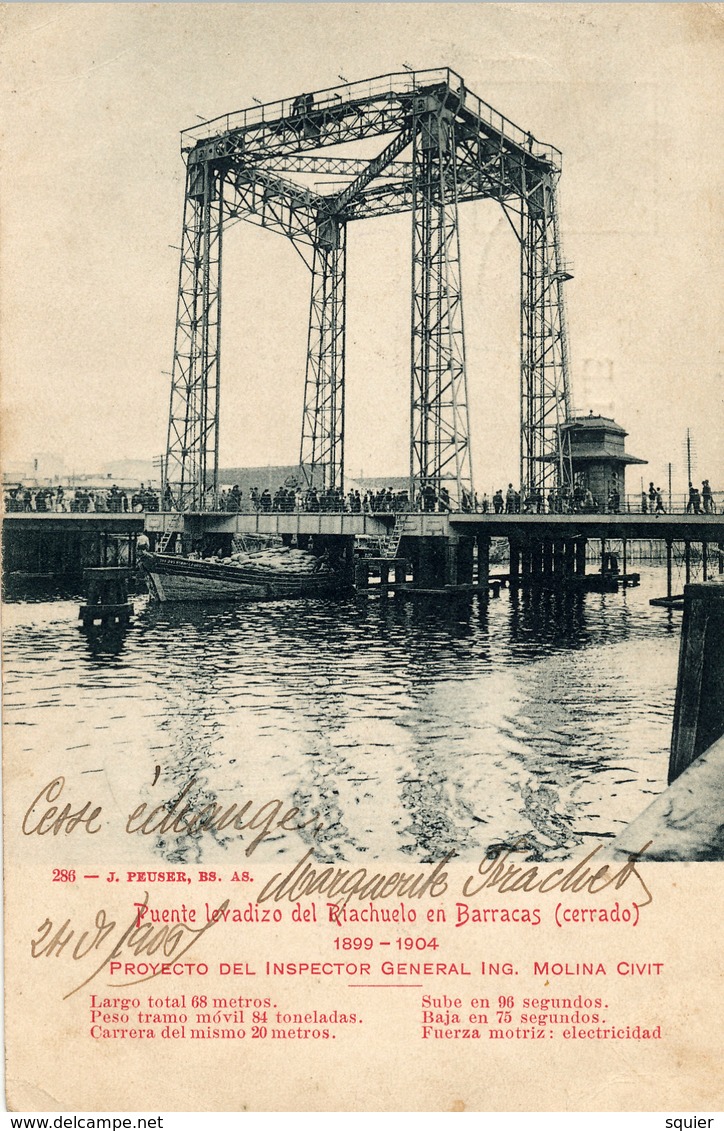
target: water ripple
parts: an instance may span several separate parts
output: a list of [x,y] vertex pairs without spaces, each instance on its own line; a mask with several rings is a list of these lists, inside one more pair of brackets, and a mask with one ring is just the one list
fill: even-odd
[[[305,813],[317,810],[322,829],[316,840],[318,857],[334,861],[360,850],[377,857],[397,850],[428,861],[450,851],[476,858],[489,845],[527,836],[535,854],[552,859],[571,853],[585,836],[614,834],[664,787],[679,643],[668,613],[648,606],[650,593],[662,591],[659,571],[646,569],[643,587],[614,595],[503,595],[486,606],[473,597],[452,605],[377,599],[283,602],[245,606],[159,606],[137,599],[137,616],[128,632],[92,639],[77,630],[77,604],[65,600],[5,605],[4,666],[5,727],[24,741],[12,743],[12,761],[68,766],[82,773],[102,767],[118,806],[160,767],[162,781],[181,786],[193,776],[206,802],[221,797],[282,798]],[[229,851],[235,839],[221,834],[213,841],[157,840],[154,851],[170,861],[201,860],[207,851]],[[282,835],[268,839],[262,850],[272,857],[299,850]]]

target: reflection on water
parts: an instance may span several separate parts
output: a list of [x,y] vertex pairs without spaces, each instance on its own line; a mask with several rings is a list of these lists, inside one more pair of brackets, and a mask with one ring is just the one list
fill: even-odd
[[[401,851],[426,862],[452,851],[477,860],[491,844],[510,844],[525,835],[536,858],[563,858],[581,845],[614,835],[665,786],[677,663],[679,615],[648,607],[648,597],[662,590],[659,570],[649,569],[640,588],[617,594],[503,594],[486,606],[475,597],[450,602],[370,598],[228,606],[158,605],[136,598],[136,617],[129,631],[80,633],[76,603],[59,600],[5,606],[5,723],[13,732],[13,760],[45,761],[53,773],[103,772],[121,813],[131,811],[124,793],[130,778],[150,807],[179,793],[194,779],[186,800],[195,806],[252,802],[250,816],[273,797],[298,807],[305,820],[318,811],[322,831],[271,832],[256,857],[297,856],[314,843],[316,859],[334,861],[361,851],[373,859]],[[224,847],[240,856],[250,837],[227,828],[198,837],[149,836],[146,847],[172,863],[199,863]]]

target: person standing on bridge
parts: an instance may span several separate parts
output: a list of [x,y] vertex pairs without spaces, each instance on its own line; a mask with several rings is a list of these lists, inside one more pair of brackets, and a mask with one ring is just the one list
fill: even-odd
[[686,509],[687,513],[701,514],[701,500],[699,491],[690,482],[689,487],[689,495]]
[[713,494],[708,479],[705,479],[702,484],[702,490],[701,495],[705,514],[710,514],[714,513],[713,502]]
[[608,502],[608,507],[609,513],[618,514],[620,510],[620,496],[617,485],[615,481],[610,490]]
[[515,513],[516,507],[516,493],[511,482],[509,485],[506,493],[505,510],[507,514]]
[[423,511],[427,513],[434,512],[436,499],[434,486],[427,482],[422,489],[421,496],[422,494]]
[[649,511],[651,513],[655,513],[656,501],[656,490],[653,482],[650,482],[648,491]]

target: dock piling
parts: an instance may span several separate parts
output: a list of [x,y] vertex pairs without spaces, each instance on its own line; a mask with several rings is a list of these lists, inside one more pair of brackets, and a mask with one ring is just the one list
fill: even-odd
[[670,784],[702,753],[724,734],[724,585],[712,581],[687,585],[684,591],[684,606],[668,780]]
[[127,625],[134,611],[134,606],[128,599],[128,580],[130,571],[126,568],[105,566],[98,568],[89,568],[84,571],[84,579],[86,587],[86,603],[80,606],[79,617],[84,629],[97,625],[104,627],[112,625]]

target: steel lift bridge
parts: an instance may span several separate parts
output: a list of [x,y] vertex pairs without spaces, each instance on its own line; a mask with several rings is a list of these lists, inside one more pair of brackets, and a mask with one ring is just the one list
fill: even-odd
[[[316,486],[344,489],[345,381],[345,276],[348,224],[370,218],[409,210],[412,220],[410,485],[416,499],[425,487],[448,491],[454,510],[474,491],[470,447],[458,212],[462,203],[491,197],[500,203],[520,243],[521,487],[525,494],[573,485],[565,424],[571,415],[563,289],[568,274],[561,258],[556,205],[561,153],[540,143],[471,93],[454,70],[442,69],[392,74],[254,107],[217,118],[181,133],[187,170],[165,480],[180,511],[213,509],[218,487],[218,471],[223,235],[229,224],[243,219],[288,237],[312,274],[300,460],[301,473]],[[370,138],[379,138],[382,146],[373,159],[341,155]],[[332,181],[328,192],[312,191],[309,173]]]

